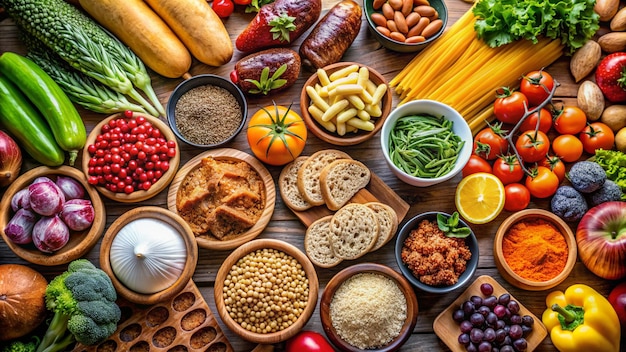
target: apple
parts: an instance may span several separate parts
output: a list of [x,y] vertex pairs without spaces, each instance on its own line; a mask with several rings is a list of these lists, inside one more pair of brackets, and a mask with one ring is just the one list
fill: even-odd
[[579,257],[585,266],[596,275],[602,278],[610,280],[618,280],[626,277],[626,202],[616,201],[603,203],[588,210],[579,223],[576,233],[576,239]]
[[612,289],[608,297],[609,301],[615,310],[617,314],[623,331],[626,331],[626,282],[622,282]]

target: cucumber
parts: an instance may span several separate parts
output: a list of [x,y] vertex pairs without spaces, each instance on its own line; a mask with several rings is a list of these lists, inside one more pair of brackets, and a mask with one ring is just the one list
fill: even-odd
[[0,74],[0,122],[9,133],[18,140],[21,147],[32,157],[37,161],[48,166],[58,166],[63,164],[65,158],[64,151],[58,146],[50,129],[46,121],[38,110],[33,106],[25,95],[9,80]]
[[57,143],[61,148],[69,153],[69,164],[73,165],[78,153],[85,145],[87,136],[84,122],[73,104],[57,83],[41,68],[28,58],[12,52],[5,52],[0,57],[0,73],[13,82],[39,110],[48,123]]

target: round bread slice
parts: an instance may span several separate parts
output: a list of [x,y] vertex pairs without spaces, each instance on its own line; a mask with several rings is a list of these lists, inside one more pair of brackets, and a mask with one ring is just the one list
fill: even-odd
[[339,209],[345,205],[358,191],[366,187],[370,180],[371,173],[368,167],[359,161],[350,159],[338,159],[323,168],[320,174],[320,189],[325,203],[329,209],[334,211]]
[[343,260],[334,254],[330,238],[330,222],[332,218],[332,215],[328,215],[317,220],[310,225],[305,233],[304,244],[305,252],[313,264],[323,268],[331,268],[343,261]]
[[332,149],[327,149],[325,150],[321,150],[311,155],[304,163],[298,171],[298,178],[297,182],[298,188],[303,198],[308,202],[314,206],[322,205],[325,204],[322,195],[320,187],[320,175],[323,168],[338,159],[352,159],[348,154],[338,150]]
[[375,244],[371,251],[377,250],[381,248],[392,239],[396,232],[398,227],[397,213],[392,207],[386,204],[378,202],[370,202],[364,204],[372,210],[373,210],[377,217],[380,228],[379,235]]
[[356,259],[369,252],[373,247],[377,240],[379,231],[379,225],[375,213],[368,207],[362,204],[356,203],[350,203],[337,211],[333,216],[330,224],[331,242],[333,246],[333,251],[337,257],[348,260]]
[[298,172],[301,167],[308,158],[308,156],[300,156],[283,168],[279,176],[278,184],[281,197],[287,206],[294,211],[305,211],[313,206],[303,198],[297,186],[297,180]]

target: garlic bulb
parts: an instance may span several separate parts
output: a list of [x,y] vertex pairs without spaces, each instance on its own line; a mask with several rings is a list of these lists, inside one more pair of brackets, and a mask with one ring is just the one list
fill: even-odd
[[118,233],[112,242],[110,252],[110,260],[112,269],[117,278],[128,288],[139,293],[149,294],[161,291],[171,286],[183,273],[187,255],[184,239],[176,229],[164,221],[152,218],[145,218],[132,221],[125,225]]

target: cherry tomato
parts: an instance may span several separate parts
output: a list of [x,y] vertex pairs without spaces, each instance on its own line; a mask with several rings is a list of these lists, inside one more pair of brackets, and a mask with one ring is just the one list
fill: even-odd
[[554,79],[550,74],[542,70],[533,71],[526,74],[521,81],[520,86],[520,90],[528,99],[530,105],[535,106],[539,105],[545,101],[549,97],[550,93],[554,86]]
[[501,128],[501,124],[495,124],[487,127],[478,132],[474,138],[474,153],[487,160],[494,160],[500,155],[506,153],[508,146],[508,142],[503,136],[504,133]]
[[518,138],[515,145],[518,152],[523,162],[536,162],[542,160],[548,153],[550,146],[550,142],[546,134],[541,131],[528,130],[522,133]]
[[480,172],[492,173],[492,168],[490,164],[486,160],[475,154],[472,154],[466,164],[462,170],[462,176],[465,177],[472,174]]
[[561,184],[565,178],[566,170],[565,165],[561,159],[557,156],[547,155],[545,159],[541,162],[541,166],[547,167],[553,172],[554,172],[558,179]]
[[524,209],[529,205],[531,197],[530,192],[527,187],[519,183],[512,183],[505,186],[505,202],[504,209],[511,212],[522,210]]
[[556,174],[549,169],[543,166],[538,166],[531,170],[531,175],[526,176],[525,185],[532,196],[538,198],[546,198],[552,196],[556,191],[560,183]]
[[524,131],[527,130],[535,130],[537,127],[537,121],[539,121],[538,129],[543,132],[547,134],[552,127],[552,115],[546,108],[541,108],[541,109],[529,115],[520,125],[520,130]]
[[562,134],[553,139],[551,146],[554,152],[562,161],[569,162],[574,162],[578,160],[582,156],[583,152],[583,144],[580,139],[574,135],[568,134]]
[[586,125],[587,119],[586,115],[583,110],[575,106],[565,106],[560,109],[553,112],[554,116],[554,120],[553,124],[556,131],[561,134],[577,134],[583,130]]
[[522,93],[518,91],[513,91],[506,87],[502,87],[496,91],[496,99],[494,103],[494,114],[499,121],[509,124],[516,124],[524,115],[529,103],[527,97]]
[[615,141],[615,136],[613,131],[609,127],[609,126],[601,122],[593,122],[584,128],[580,135],[580,139],[585,152],[592,154],[594,154],[596,149],[603,149],[608,150],[612,149]]
[[212,8],[215,12],[220,18],[226,18],[230,16],[233,12],[234,10],[234,3],[230,0],[214,0],[212,4]]
[[499,178],[505,186],[506,185],[512,183],[520,182],[524,176],[524,172],[516,156],[514,155],[509,155],[501,156],[494,161],[493,168],[493,174]]

